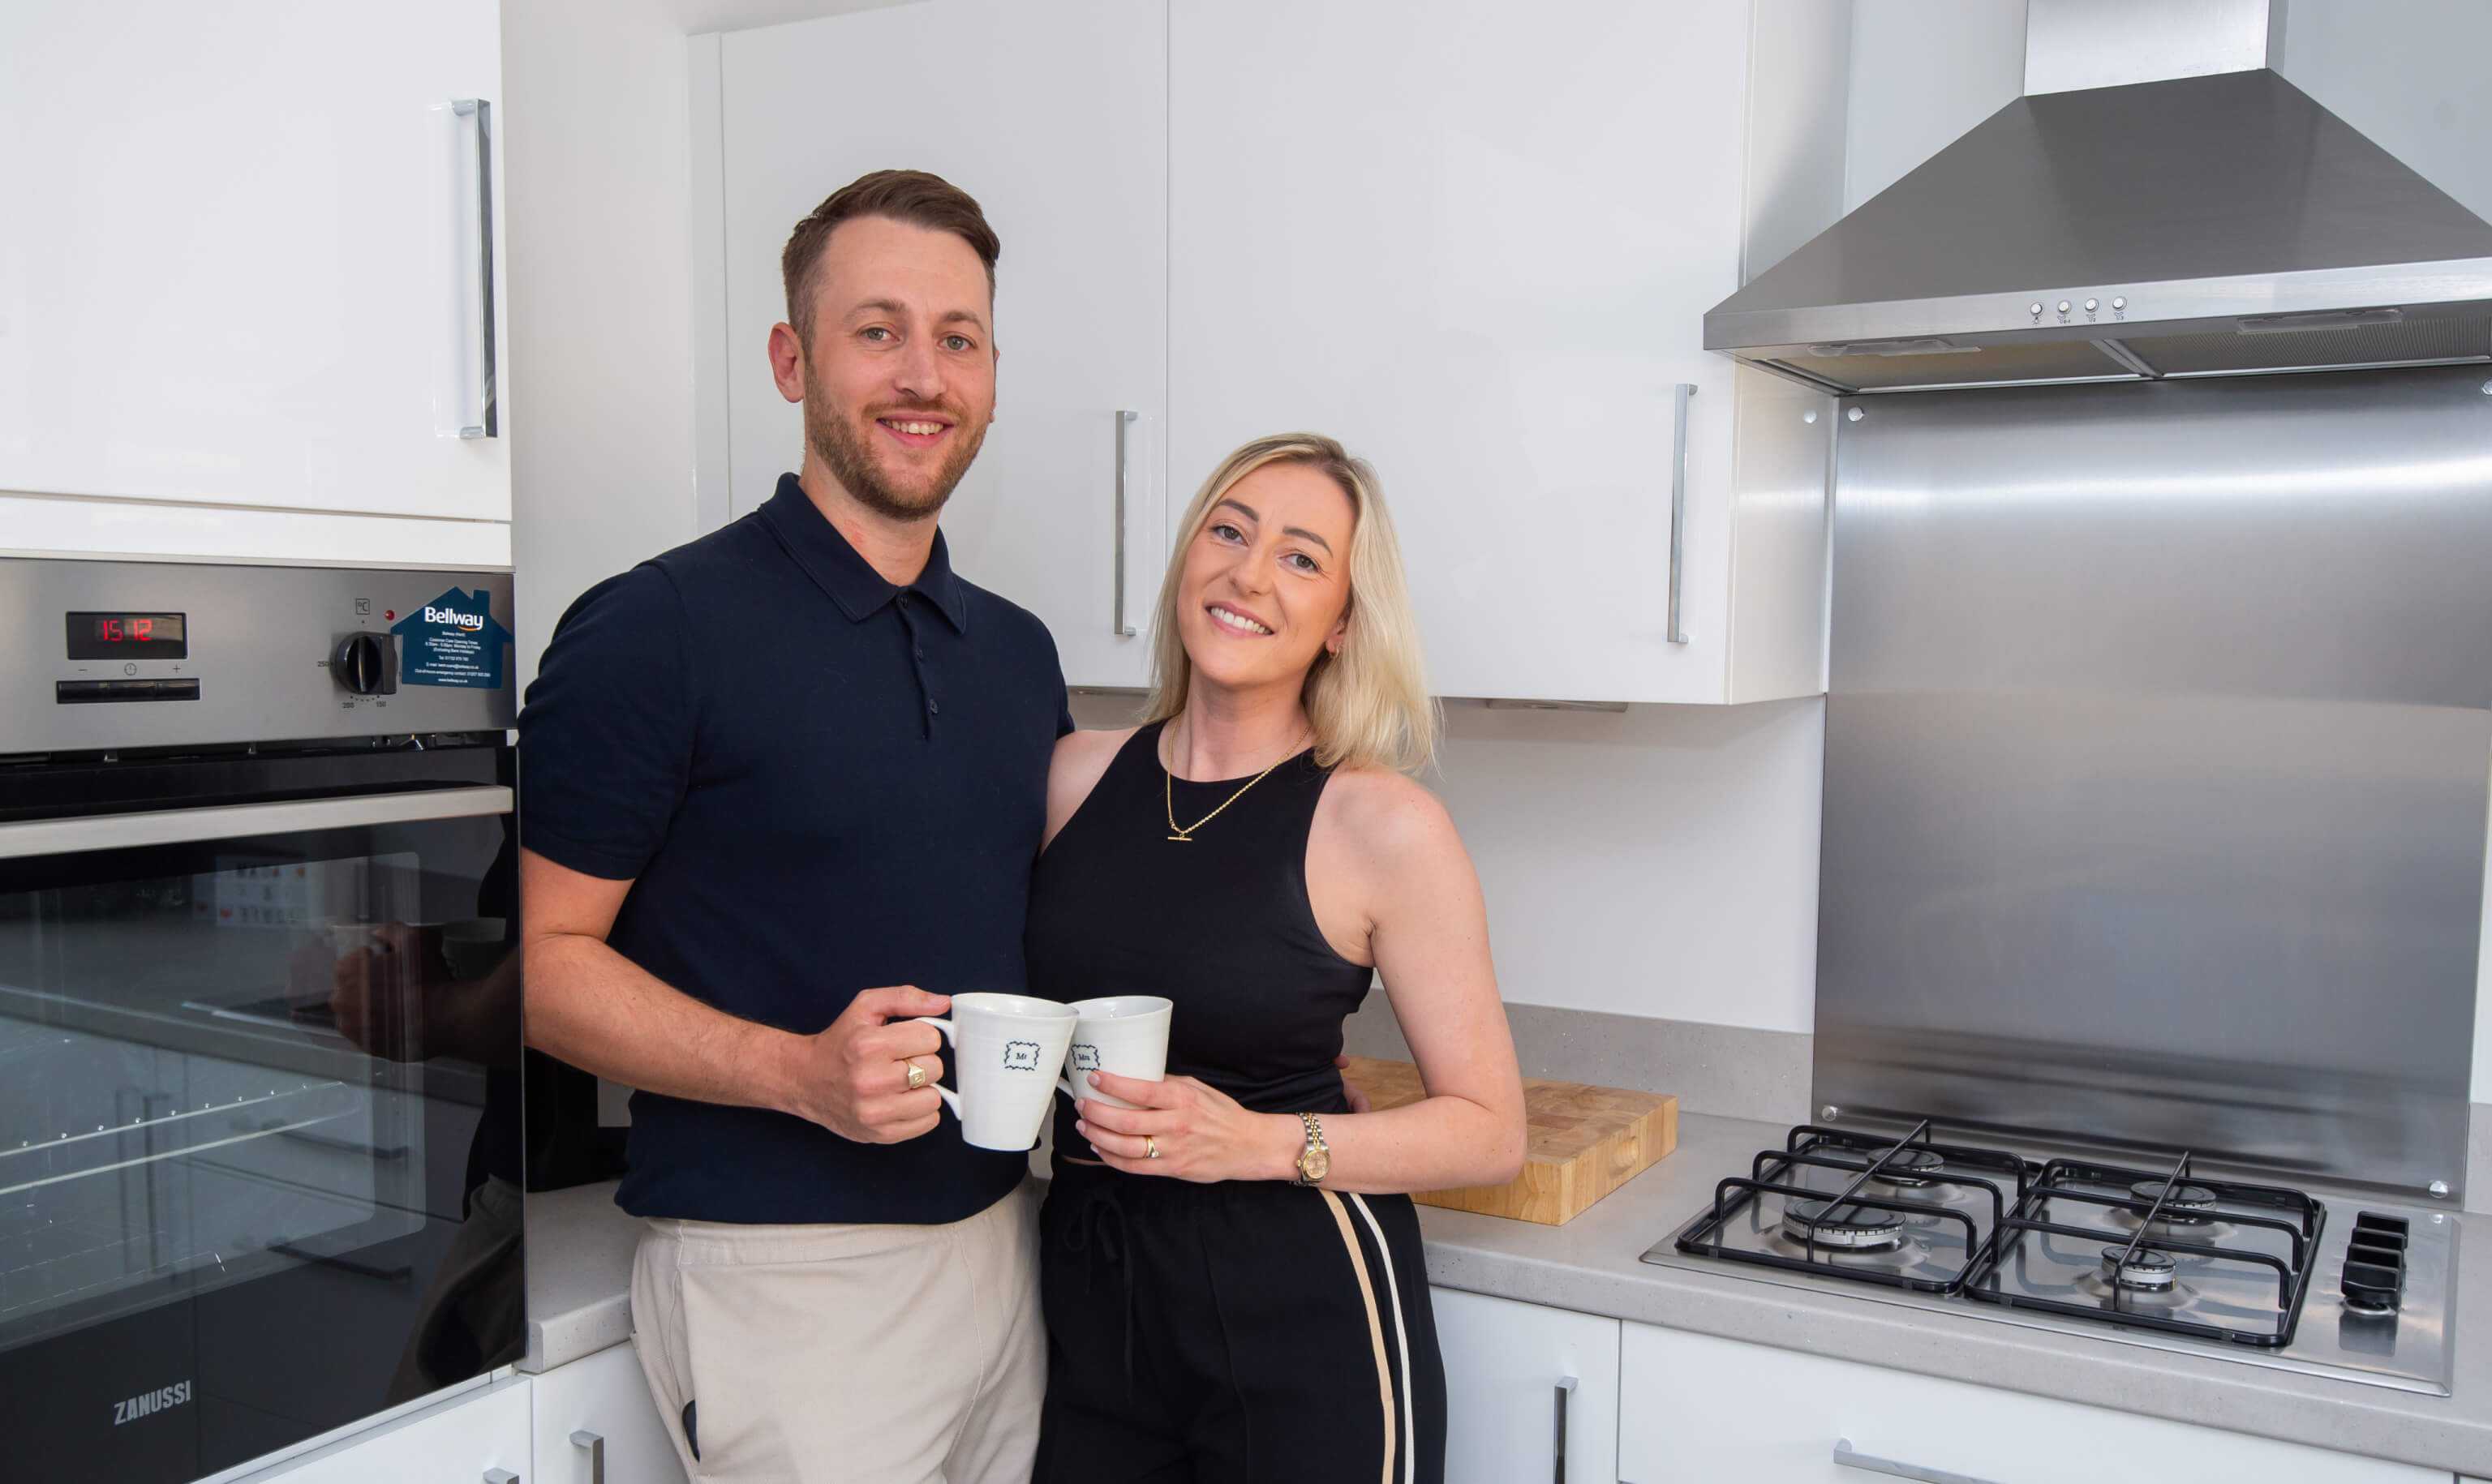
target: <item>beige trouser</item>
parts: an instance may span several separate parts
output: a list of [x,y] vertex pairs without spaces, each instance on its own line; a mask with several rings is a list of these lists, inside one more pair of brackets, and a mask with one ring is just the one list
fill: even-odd
[[[980,1214],[948,1226],[853,1225],[756,1226],[650,1220],[638,1246],[632,1289],[635,1344],[653,1395],[692,1480],[910,1484],[1024,1484],[1030,1472],[1045,1384],[1045,1343],[1038,1295],[1035,1199],[1026,1184]],[[693,1437],[683,1428],[686,1403],[694,1404]]]

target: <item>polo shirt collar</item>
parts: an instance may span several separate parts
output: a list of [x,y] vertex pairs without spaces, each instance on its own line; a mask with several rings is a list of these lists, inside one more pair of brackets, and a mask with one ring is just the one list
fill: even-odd
[[804,491],[796,474],[786,473],[759,513],[808,576],[832,598],[851,622],[861,622],[878,612],[904,591],[915,593],[943,615],[957,631],[966,631],[964,585],[950,567],[946,541],[938,528],[925,568],[905,590],[887,581],[841,534]]

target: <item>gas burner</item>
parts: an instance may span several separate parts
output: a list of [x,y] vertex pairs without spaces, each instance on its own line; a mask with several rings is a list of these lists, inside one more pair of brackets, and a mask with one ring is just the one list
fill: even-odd
[[1786,1206],[1782,1225],[1783,1235],[1795,1241],[1853,1252],[1884,1251],[1900,1245],[1903,1237],[1903,1220],[1901,1214],[1847,1204],[1839,1208],[1839,1214],[1830,1213],[1827,1202],[1795,1202]]
[[2173,1289],[2177,1281],[2177,1266],[2171,1257],[2159,1251],[2142,1247],[2128,1255],[2122,1263],[2123,1248],[2107,1246],[2102,1249],[2103,1275],[2121,1289],[2134,1292],[2162,1293]]
[[1945,1160],[1938,1151],[1924,1147],[1909,1147],[1895,1149],[1878,1149],[1864,1151],[1864,1157],[1874,1165],[1883,1155],[1886,1161],[1870,1179],[1872,1183],[1907,1189],[1923,1187],[1940,1178]]
[[[2165,1199],[2166,1182],[2160,1178],[2138,1181],[2128,1187],[2130,1197],[2151,1209],[2159,1198],[2165,1198],[2155,1220],[2175,1225],[2199,1225],[2211,1221],[2217,1198],[2215,1192],[2204,1186],[2186,1183],[2172,1187],[2169,1197]],[[2145,1212],[2142,1208],[2136,1214],[2143,1219]]]

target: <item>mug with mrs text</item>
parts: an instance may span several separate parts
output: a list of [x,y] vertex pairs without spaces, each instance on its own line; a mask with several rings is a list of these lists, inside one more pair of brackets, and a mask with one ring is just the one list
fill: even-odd
[[1086,1074],[1097,1070],[1139,1080],[1157,1081],[1164,1079],[1172,1005],[1169,999],[1154,996],[1123,995],[1082,1000],[1071,1004],[1078,1017],[1065,1063],[1066,1078],[1058,1084],[1059,1090],[1078,1100],[1085,1097],[1117,1107],[1134,1106],[1088,1084]]
[[964,1141],[976,1148],[1018,1152],[1034,1148],[1079,1019],[1073,1007],[1056,1002],[1007,993],[970,992],[952,996],[949,1017],[923,1017],[921,1022],[937,1028],[952,1047],[958,1091],[937,1085],[934,1088],[960,1120]]

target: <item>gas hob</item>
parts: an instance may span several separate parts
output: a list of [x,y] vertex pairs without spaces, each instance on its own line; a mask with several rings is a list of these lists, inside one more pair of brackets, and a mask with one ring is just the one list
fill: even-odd
[[2192,1159],[2122,1163],[1941,1139],[1926,1120],[1902,1138],[1817,1124],[1792,1128],[1782,1148],[1758,1151],[1745,1170],[1725,1172],[1708,1206],[1643,1255],[1643,1261],[1807,1288],[1847,1288],[1883,1301],[2446,1396],[2448,1392],[2458,1215],[2353,1194],[2310,1192],[2249,1179]]

